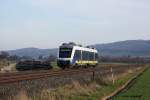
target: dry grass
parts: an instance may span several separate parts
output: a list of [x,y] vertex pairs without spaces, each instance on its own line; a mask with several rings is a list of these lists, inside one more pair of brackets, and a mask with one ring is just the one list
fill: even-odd
[[30,100],[28,96],[27,97],[27,93],[23,90],[21,90],[18,95],[14,97],[14,100]]
[[[27,96],[27,93],[24,91],[23,91],[16,96],[14,100],[71,100],[75,97],[79,96],[83,96],[85,97],[89,96],[93,94],[99,90],[100,90],[103,85],[107,86],[107,82],[109,85],[112,81],[112,79],[111,75],[109,75],[104,78],[98,78],[93,81],[90,81],[85,83],[81,83],[77,81],[74,81],[70,84],[65,85],[61,87],[59,87],[55,89],[43,89],[42,88],[41,93],[36,94],[31,97]],[[126,73],[123,73],[118,76],[114,76],[114,79],[117,80],[122,77],[126,76],[129,73],[131,73],[131,71],[127,71]]]
[[95,92],[96,92],[96,90],[100,88],[100,85],[95,82],[92,82],[88,84],[82,84],[77,81],[73,81],[72,84],[64,85],[66,86],[60,87],[59,88],[52,90],[50,90],[46,89],[48,90],[43,90],[40,95],[39,95],[35,97],[32,98],[35,100],[71,100],[69,99],[73,96],[81,96],[79,95],[86,96],[90,95]]
[[2,69],[1,67],[1,73],[16,72],[16,63],[14,63],[4,66],[3,67]]
[[2,59],[4,60],[0,60],[0,73],[3,72],[1,73],[6,72],[11,72],[16,71],[16,63],[14,61],[10,61],[6,59]]
[[7,60],[0,60],[0,71],[1,69],[2,68],[7,65]]
[[[106,88],[107,91],[111,90],[112,92],[112,75],[110,74],[102,75],[99,73],[97,73],[97,74],[94,80],[91,80],[92,78],[89,80],[87,80],[87,77],[82,78],[83,75],[75,76],[79,78],[77,82],[76,78],[71,78],[73,79],[68,82],[70,83],[65,83],[65,85],[62,83],[65,81],[67,81],[65,77],[64,76],[64,80],[62,76],[60,79],[55,78],[58,80],[63,80],[61,81],[56,82],[56,80],[51,80],[47,79],[50,81],[44,81],[45,79],[36,82],[36,81],[27,82],[20,84],[20,87],[18,90],[19,90],[19,93],[16,92],[15,97],[14,95],[13,99],[8,99],[11,100],[78,100],[74,97],[85,97],[83,98],[89,97],[94,94],[98,91],[101,91],[97,93],[99,99],[100,92],[102,94],[106,93],[105,92],[105,87],[108,87],[108,89]],[[118,80],[118,79],[123,78],[130,73],[134,73],[135,71],[136,70],[128,69],[126,70],[122,71],[124,72],[115,73],[114,78],[115,82],[119,81]],[[47,85],[52,83],[59,83],[64,85],[59,85],[56,87]],[[12,89],[14,89],[15,92],[16,90],[17,92],[16,87],[19,87],[19,85]],[[109,85],[111,85],[110,89],[109,90]],[[20,93],[20,88],[21,88],[22,89]],[[83,99],[77,99],[79,100],[83,100]],[[93,99],[90,99],[90,100],[94,100]],[[84,100],[87,100],[85,98]],[[95,100],[97,100],[98,99],[94,99]],[[137,70],[139,70],[138,68]],[[71,77],[70,75],[69,77]],[[7,94],[7,91],[6,92]]]

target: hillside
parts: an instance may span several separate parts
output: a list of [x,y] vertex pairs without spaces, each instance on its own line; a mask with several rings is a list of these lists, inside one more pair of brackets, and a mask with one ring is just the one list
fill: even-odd
[[46,49],[32,48],[21,48],[23,49],[12,50],[8,51],[10,55],[16,55],[21,57],[26,56],[33,58],[38,58],[40,56],[46,57],[50,55],[54,55],[55,56],[56,55],[58,50],[56,49]]
[[127,55],[132,56],[150,56],[150,40],[129,40],[127,41],[123,41],[111,43],[105,44],[99,44],[93,45],[94,47],[98,49],[101,55],[106,56],[129,56]]
[[[105,56],[130,56],[128,55],[133,56],[149,56],[150,58],[150,40],[130,40],[126,41],[121,41],[112,43],[102,44],[96,44],[91,46],[93,46],[98,49],[98,50],[100,54],[100,55]],[[20,49],[8,51],[11,55],[25,56],[29,56],[35,58],[37,58],[39,56],[44,56],[55,55],[56,57],[57,53],[57,49],[46,49],[30,48],[22,48],[24,49]]]

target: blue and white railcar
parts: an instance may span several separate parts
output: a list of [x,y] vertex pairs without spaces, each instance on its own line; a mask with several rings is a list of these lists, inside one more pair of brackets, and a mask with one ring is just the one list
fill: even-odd
[[82,45],[77,45],[73,43],[65,43],[60,46],[58,52],[59,50],[58,55],[57,62],[58,66],[62,68],[63,69],[67,67],[68,69],[68,67],[83,66],[96,66],[98,63],[98,52],[95,48],[85,47],[80,46]]

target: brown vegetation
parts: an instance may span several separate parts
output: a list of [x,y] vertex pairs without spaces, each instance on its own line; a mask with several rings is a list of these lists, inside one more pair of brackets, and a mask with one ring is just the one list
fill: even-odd
[[[0,86],[0,95],[2,99],[7,100],[27,100],[25,99],[31,100],[76,100],[75,97],[89,97],[99,90],[103,89],[103,87],[109,85],[111,82],[112,84],[112,73],[110,73],[110,68],[106,69],[108,70],[103,70],[107,72],[104,74],[101,73],[102,70],[97,70],[97,71],[94,78],[95,79],[91,78],[91,74],[87,74],[83,73],[74,75],[68,75],[56,77],[52,77],[41,79],[36,80],[24,81],[18,83]],[[138,67],[135,67],[128,69],[129,68],[124,66],[122,67],[114,67],[120,70],[113,71],[114,73],[114,79],[115,81],[122,77],[126,76],[128,73],[132,73],[136,71],[137,70],[139,70]],[[104,92],[102,96],[106,95]],[[24,98],[24,99],[20,99],[20,98]],[[83,99],[78,99],[81,100]]]

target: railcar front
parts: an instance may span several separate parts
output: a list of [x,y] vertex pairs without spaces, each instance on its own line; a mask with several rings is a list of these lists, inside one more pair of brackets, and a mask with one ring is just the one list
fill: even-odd
[[71,64],[71,58],[72,54],[73,46],[65,45],[64,46],[60,46],[59,49],[58,55],[57,64],[59,67],[63,69],[67,67],[68,68]]

